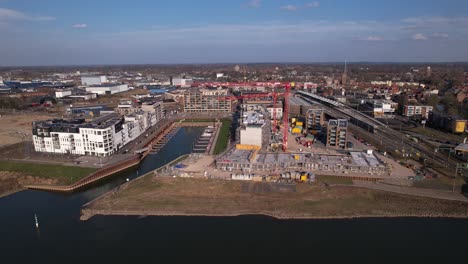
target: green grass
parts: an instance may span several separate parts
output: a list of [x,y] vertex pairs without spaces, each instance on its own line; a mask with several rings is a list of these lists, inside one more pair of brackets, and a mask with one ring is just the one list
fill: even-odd
[[414,132],[415,132],[425,136],[430,137],[444,141],[444,142],[448,140],[460,142],[463,142],[463,137],[461,136],[446,132],[444,132],[427,127],[423,128],[424,127],[418,127],[416,128],[412,128],[408,130]]
[[223,118],[222,123],[217,140],[214,150],[213,155],[217,155],[223,152],[226,148],[228,144],[229,138],[230,129],[232,121],[228,119],[224,119]]
[[334,176],[318,175],[316,178],[317,181],[322,182],[329,184],[343,184],[352,185],[353,183],[351,178],[346,178],[342,177]]
[[0,170],[5,171],[19,172],[26,175],[50,179],[58,180],[58,184],[71,184],[87,176],[91,173],[97,169],[91,168],[87,168],[67,166],[57,165],[42,164],[24,163],[18,163],[12,162],[0,161]]

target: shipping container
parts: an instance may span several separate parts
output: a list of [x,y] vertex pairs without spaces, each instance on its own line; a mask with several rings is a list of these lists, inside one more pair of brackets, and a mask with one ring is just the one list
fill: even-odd
[[456,120],[455,123],[455,131],[453,132],[457,133],[461,133],[465,132],[465,130],[467,122],[466,120]]

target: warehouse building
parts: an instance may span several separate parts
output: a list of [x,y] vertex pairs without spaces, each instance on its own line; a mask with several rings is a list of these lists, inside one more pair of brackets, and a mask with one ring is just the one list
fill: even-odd
[[88,87],[86,87],[86,92],[94,93],[100,95],[106,95],[119,93],[124,92],[129,90],[129,86],[127,84],[123,84],[107,83],[109,84],[96,85]]
[[108,82],[107,77],[105,76],[83,76],[82,75],[81,80],[82,85],[87,86],[101,85]]

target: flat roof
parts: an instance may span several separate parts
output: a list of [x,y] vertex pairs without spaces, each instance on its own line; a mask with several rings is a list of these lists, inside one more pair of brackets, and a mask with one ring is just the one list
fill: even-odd
[[[382,166],[381,162],[372,154],[369,154],[361,152],[351,152],[350,155],[334,155],[328,154],[306,153],[261,153],[256,156],[254,163],[259,164],[291,163],[301,163],[310,162],[335,165],[353,165],[371,167],[377,167]],[[221,162],[248,163],[253,151],[241,150],[234,149],[218,161]]]
[[299,97],[291,96],[289,99],[289,103],[292,105],[300,105],[308,106],[312,105],[308,102]]

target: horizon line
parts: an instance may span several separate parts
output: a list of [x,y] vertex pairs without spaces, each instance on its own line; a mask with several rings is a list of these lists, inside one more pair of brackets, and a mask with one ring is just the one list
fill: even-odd
[[[0,65],[0,68],[11,68],[15,67],[19,68],[38,67],[86,67],[109,66],[166,66],[189,65],[235,65],[242,64],[240,65],[253,64],[307,64],[311,65],[316,64],[343,64],[346,62],[344,61],[301,62],[294,62],[209,62],[173,63],[124,63],[120,64],[116,63],[104,64],[71,64],[29,65]],[[347,59],[346,63],[349,64],[468,64],[468,61],[357,61],[348,61]]]

